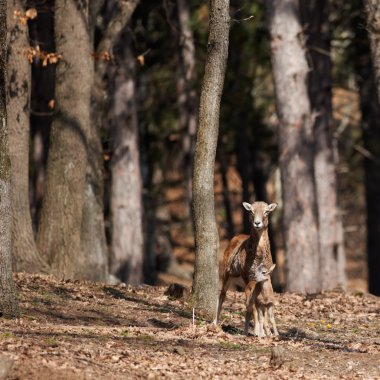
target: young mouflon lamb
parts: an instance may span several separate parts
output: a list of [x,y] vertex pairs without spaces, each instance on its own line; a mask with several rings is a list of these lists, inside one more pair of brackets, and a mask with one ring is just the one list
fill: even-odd
[[249,324],[253,313],[255,321],[255,333],[258,337],[260,333],[258,319],[258,314],[256,308],[256,298],[258,293],[254,291],[257,280],[256,278],[258,266],[262,265],[266,268],[271,268],[273,264],[268,234],[269,214],[274,211],[277,205],[276,203],[268,204],[264,202],[255,202],[251,204],[244,202],[243,205],[246,210],[250,212],[251,227],[251,231],[250,235],[241,234],[233,237],[224,253],[222,279],[222,286],[218,303],[216,317],[214,322],[219,324],[220,315],[222,307],[231,278],[236,277],[241,277],[245,283],[246,307],[245,326],[244,333],[248,336]]
[[268,317],[272,327],[274,336],[279,336],[274,316],[274,306],[275,300],[271,280],[271,275],[276,265],[272,265],[269,269],[262,264],[260,264],[256,270],[256,283],[253,282],[249,284],[250,291],[252,292],[252,304],[254,301],[258,315],[258,337],[272,336],[272,332],[268,324]]

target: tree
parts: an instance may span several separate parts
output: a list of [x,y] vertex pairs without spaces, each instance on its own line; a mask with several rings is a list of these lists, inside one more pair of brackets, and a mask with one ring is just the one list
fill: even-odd
[[8,141],[8,134],[6,104],[7,60],[7,1],[2,0],[0,3],[0,117],[1,121],[0,126],[0,225],[0,315],[8,317],[19,317],[18,301],[12,275],[12,254],[11,250],[12,234],[11,184],[11,166]]
[[200,100],[199,118],[194,161],[193,184],[193,214],[195,237],[195,249],[196,253],[195,260],[194,277],[192,291],[192,299],[195,307],[204,311],[211,316],[215,316],[218,293],[218,254],[219,240],[215,220],[214,195],[214,167],[218,135],[220,104],[227,62],[230,20],[228,0],[212,0],[210,4],[209,27],[209,34],[207,46],[207,55]]
[[187,217],[190,217],[191,194],[192,188],[192,165],[194,153],[196,128],[197,126],[197,95],[194,87],[195,83],[195,50],[194,39],[190,24],[190,12],[187,0],[177,0],[177,6],[179,25],[180,38],[179,45],[180,50],[179,59],[179,68],[177,88],[177,92],[179,116],[179,128],[181,133],[182,139],[180,163],[182,164],[180,169],[184,174],[184,191],[187,209]]
[[55,36],[57,52],[63,56],[57,65],[56,78],[56,91],[55,95],[56,109],[50,137],[50,143],[45,190],[37,239],[37,245],[41,253],[51,266],[54,274],[68,278],[76,278],[81,277],[81,272],[86,270],[85,262],[80,263],[79,258],[81,254],[81,229],[84,201],[85,183],[88,155],[88,137],[90,133],[90,108],[93,73],[91,38],[89,28],[89,14],[87,2],[79,3],[73,0],[56,0],[55,5]]
[[13,0],[8,2],[7,8],[8,24],[10,40],[8,50],[8,84],[7,89],[8,95],[7,99],[10,155],[11,163],[11,183],[13,223],[12,228],[12,255],[15,270],[32,272],[47,271],[46,265],[39,254],[35,243],[30,212],[28,187],[29,183],[28,173],[29,167],[29,121],[31,74],[31,67],[24,53],[29,46],[27,25],[23,25],[18,18],[14,18],[15,11],[25,12],[24,2],[20,0]]
[[380,1],[365,1],[367,18],[367,25],[368,32],[362,27],[363,21],[361,18],[356,18],[354,28],[356,35],[354,43],[355,49],[354,53],[358,78],[362,118],[363,143],[366,152],[364,160],[367,213],[367,247],[368,265],[369,291],[376,295],[380,295],[380,279],[377,272],[380,265],[380,244],[379,240],[380,222],[380,172],[379,168],[380,146],[380,124],[379,120],[380,114],[380,41],[379,37]]
[[297,0],[269,0],[267,8],[271,41],[271,50],[273,71],[276,95],[276,104],[279,121],[279,162],[281,174],[283,205],[283,226],[286,250],[287,268],[287,287],[288,291],[311,292],[320,291],[317,206],[314,184],[313,157],[314,142],[313,135],[313,120],[306,82],[308,69],[302,37],[303,35],[299,15],[299,5]]
[[337,150],[333,135],[331,62],[330,53],[330,41],[328,0],[318,1],[301,0],[300,4],[302,20],[305,29],[310,69],[308,85],[312,112],[315,116],[313,125],[315,145],[314,168],[314,173],[318,211],[320,270],[320,283],[321,289],[326,290],[339,286],[345,286],[346,281],[345,272],[345,260],[343,236],[343,229],[338,206],[336,164]]
[[[86,178],[94,178],[87,182],[87,187],[92,188],[95,195],[98,212],[94,213],[102,223],[93,223],[93,218],[86,217],[82,227],[93,225],[93,234],[89,242],[94,242],[101,231],[104,237],[103,206],[103,194],[101,148],[99,133],[105,120],[111,123],[110,132],[110,138],[114,143],[114,147],[118,155],[118,159],[112,160],[112,182],[111,199],[112,219],[112,242],[110,262],[110,271],[124,281],[138,283],[142,281],[143,240],[142,235],[141,196],[141,181],[136,183],[132,180],[140,175],[135,170],[137,166],[139,172],[138,147],[132,144],[133,152],[137,152],[137,156],[130,154],[129,150],[130,146],[126,141],[130,136],[129,131],[137,132],[137,118],[129,119],[131,109],[136,113],[135,104],[130,105],[131,98],[134,103],[134,95],[130,98],[126,97],[125,87],[130,88],[129,79],[134,77],[132,73],[127,72],[131,67],[132,56],[128,56],[128,67],[124,71],[123,66],[117,64],[117,71],[113,70],[112,74],[119,73],[119,79],[124,77],[124,82],[119,84],[113,80],[105,54],[110,54],[114,62],[120,62],[120,58],[114,52],[139,1],[140,0],[131,0],[129,1],[112,1],[107,4],[106,13],[109,19],[96,50],[95,77],[93,90],[92,113],[92,143],[90,147],[95,159],[89,168],[89,173]],[[136,202],[129,198],[130,191],[139,193],[140,200]],[[132,253],[137,254],[139,264],[129,262]],[[117,104],[117,116],[113,114],[113,104]],[[133,160],[137,157],[137,161],[128,166],[131,156]],[[124,121],[132,121],[133,126],[124,125]],[[127,168],[132,168],[132,173],[124,171],[127,162]],[[125,214],[132,216],[132,220],[125,220]],[[136,215],[135,210],[140,206],[140,214]],[[98,253],[104,252],[98,243]],[[126,104],[128,111],[123,112],[122,108]],[[124,48],[119,47],[120,51],[125,53]],[[112,117],[108,119],[110,108]],[[116,193],[120,198],[113,199]],[[113,163],[117,162],[115,172]],[[118,99],[113,101],[114,95]],[[86,244],[87,248],[92,244]],[[94,188],[93,184],[98,184]]]
[[112,237],[112,246],[111,269],[112,273],[125,282],[136,284],[143,282],[143,264],[144,252],[143,229],[142,181],[140,167],[137,109],[135,96],[136,68],[136,60],[131,48],[131,33],[125,30],[115,50],[116,67],[113,73],[111,87],[113,95],[109,116],[110,124],[110,136],[113,155],[111,161],[112,184],[111,189]]

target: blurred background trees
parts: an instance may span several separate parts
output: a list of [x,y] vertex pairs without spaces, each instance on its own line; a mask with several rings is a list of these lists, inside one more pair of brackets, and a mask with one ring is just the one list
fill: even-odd
[[[14,270],[54,273],[62,277],[137,283],[191,282],[194,262],[194,243],[191,213],[192,182],[191,178],[201,83],[205,67],[209,21],[209,4],[201,1],[165,0],[117,0],[73,1],[8,0],[8,101],[10,156],[12,161],[13,255]],[[250,229],[240,202],[259,200],[279,202],[279,211],[273,215],[271,234],[277,268],[275,283],[278,289],[316,291],[345,285],[366,290],[380,295],[380,286],[376,272],[380,255],[378,239],[379,221],[379,115],[376,44],[378,38],[376,2],[344,1],[259,1],[231,0],[230,5],[231,25],[229,55],[220,112],[219,138],[214,177],[216,218],[220,237],[220,255],[232,234]]]

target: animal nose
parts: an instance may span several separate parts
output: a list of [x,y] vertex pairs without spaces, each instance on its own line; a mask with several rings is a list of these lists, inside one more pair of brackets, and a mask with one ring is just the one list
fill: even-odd
[[255,226],[257,226],[257,227],[261,225],[261,221],[254,221]]

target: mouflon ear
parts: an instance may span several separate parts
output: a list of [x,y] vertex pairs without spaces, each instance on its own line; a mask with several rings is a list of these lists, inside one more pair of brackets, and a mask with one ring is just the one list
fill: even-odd
[[271,212],[275,210],[277,206],[277,203],[273,203],[269,205],[268,204],[267,211],[270,212]]
[[268,271],[268,274],[271,274],[275,268],[276,266],[276,264],[273,264]]
[[242,203],[244,208],[248,211],[252,211],[252,207],[251,204],[247,203],[248,202],[244,202]]

